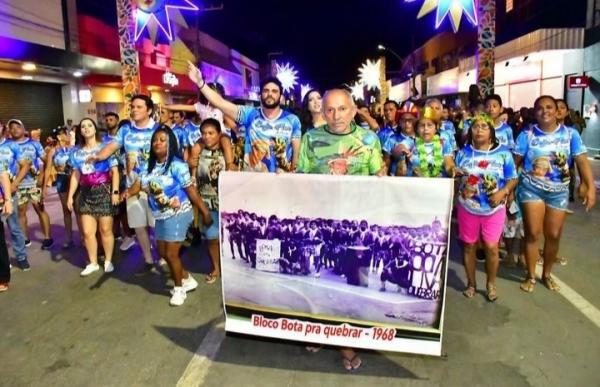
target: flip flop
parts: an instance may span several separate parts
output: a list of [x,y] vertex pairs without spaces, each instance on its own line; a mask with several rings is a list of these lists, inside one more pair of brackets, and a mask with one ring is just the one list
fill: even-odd
[[208,274],[205,278],[205,282],[208,284],[212,284],[217,281],[218,276],[213,274]]
[[[357,353],[351,358],[349,358],[342,356],[342,359],[343,365],[346,370],[346,371],[351,372],[358,370],[362,365],[362,360]],[[358,362],[355,361],[358,360]]]

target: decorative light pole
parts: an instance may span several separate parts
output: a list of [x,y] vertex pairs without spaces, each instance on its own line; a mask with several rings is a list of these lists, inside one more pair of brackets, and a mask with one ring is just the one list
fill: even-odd
[[119,39],[121,62],[122,87],[125,110],[129,115],[131,97],[141,92],[141,88],[139,69],[139,60],[135,45],[134,33],[135,29],[135,23],[132,0],[116,0],[117,10]]
[[496,4],[495,0],[479,0],[478,9],[478,49],[475,58],[475,63],[477,71],[477,82],[483,96],[493,94],[494,90],[494,78],[495,56],[494,52],[495,46],[496,16]]

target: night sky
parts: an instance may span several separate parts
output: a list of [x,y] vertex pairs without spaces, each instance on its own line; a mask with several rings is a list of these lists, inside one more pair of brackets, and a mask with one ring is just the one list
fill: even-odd
[[[225,7],[222,11],[200,13],[199,28],[261,64],[267,63],[269,53],[282,52],[283,56],[276,59],[292,62],[298,71],[302,81],[322,89],[357,80],[359,66],[368,58],[376,58],[379,53],[376,45],[383,44],[404,57],[437,33],[433,28],[435,17],[435,11],[418,21],[416,17],[422,4],[422,0],[407,3],[402,0],[194,0],[199,4],[211,5],[223,3]],[[511,21],[506,23],[511,28],[498,27],[497,45],[541,27],[584,26],[586,0],[515,0],[515,4],[529,7],[530,19],[515,23]],[[116,25],[115,3],[95,0],[76,0],[79,12],[90,14]],[[401,62],[388,52],[388,71],[400,70]],[[460,30],[476,30],[463,16]],[[446,19],[439,30],[451,31],[450,23]],[[497,0],[497,8],[503,9],[506,0]],[[188,22],[193,26],[194,18],[188,16]],[[499,21],[504,16],[498,15]]]

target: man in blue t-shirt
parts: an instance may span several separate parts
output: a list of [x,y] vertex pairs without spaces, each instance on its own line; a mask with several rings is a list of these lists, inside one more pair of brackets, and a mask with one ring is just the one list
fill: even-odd
[[188,74],[192,82],[196,84],[201,92],[211,105],[219,109],[227,116],[236,118],[237,123],[246,128],[243,170],[261,172],[291,172],[295,170],[299,153],[301,133],[301,124],[297,116],[282,109],[280,103],[282,92],[281,82],[276,78],[268,78],[261,83],[261,108],[236,105],[226,100],[215,91],[207,86],[200,70],[189,62]]
[[31,244],[28,236],[27,217],[27,205],[30,201],[39,218],[44,237],[41,247],[44,250],[49,250],[53,245],[53,240],[50,233],[50,220],[48,215],[44,208],[44,170],[46,155],[40,143],[26,136],[26,131],[22,121],[15,119],[10,119],[7,126],[10,130],[13,141],[17,144],[23,157],[29,161],[30,169],[18,186],[17,197],[18,195],[18,211],[21,228],[25,235],[27,247]]
[[501,120],[501,116],[503,111],[502,100],[500,96],[496,94],[486,96],[485,101],[485,112],[491,117],[494,122],[495,128],[495,135],[501,145],[505,146],[512,151],[515,147],[512,128],[506,123]]

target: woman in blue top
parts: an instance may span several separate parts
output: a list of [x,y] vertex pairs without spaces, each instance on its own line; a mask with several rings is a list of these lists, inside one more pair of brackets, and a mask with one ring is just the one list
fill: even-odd
[[468,298],[472,298],[476,291],[476,251],[478,243],[481,239],[486,255],[487,297],[492,303],[497,297],[495,281],[499,262],[499,243],[502,233],[506,215],[506,200],[517,184],[518,177],[512,155],[508,148],[500,144],[495,132],[493,120],[487,114],[481,114],[474,117],[467,136],[466,144],[458,153],[456,160],[457,172],[461,177],[458,197],[457,214],[459,230],[459,237],[464,243],[464,262],[467,279],[467,287],[463,293]]
[[568,165],[574,160],[580,172],[582,179],[580,190],[584,205],[588,211],[596,204],[596,191],[591,168],[587,158],[587,151],[578,132],[558,123],[557,118],[558,104],[552,96],[542,96],[535,100],[534,109],[537,123],[531,130],[523,131],[517,139],[515,151],[514,150],[516,166],[523,166],[518,191],[518,199],[522,206],[524,219],[526,246],[526,258],[528,273],[526,280],[520,286],[525,292],[532,292],[535,284],[535,271],[538,249],[542,233],[544,238],[542,283],[550,290],[558,291],[559,287],[551,276],[552,267],[556,259],[568,204],[568,188],[571,177]]
[[79,190],[78,203],[84,242],[90,262],[81,273],[81,276],[87,276],[99,270],[97,255],[98,245],[95,233],[99,230],[105,255],[104,270],[107,274],[115,270],[112,261],[114,245],[113,224],[113,218],[116,213],[116,207],[119,203],[119,176],[116,159],[113,155],[105,160],[92,163],[85,161],[90,157],[94,156],[102,149],[103,145],[95,122],[89,118],[84,118],[76,131],[76,144],[70,155],[70,163],[73,169],[71,176],[67,201],[68,210],[73,211],[73,199],[78,186]]
[[122,195],[123,200],[136,195],[143,189],[148,193],[150,206],[156,223],[155,228],[155,237],[157,241],[159,255],[168,262],[173,280],[175,284],[170,301],[171,306],[181,306],[186,298],[186,292],[193,290],[199,285],[188,272],[183,269],[179,255],[182,243],[185,239],[187,230],[193,220],[192,202],[199,210],[204,224],[208,225],[212,223],[211,216],[206,206],[198,194],[193,184],[188,165],[176,156],[178,151],[178,143],[174,133],[168,126],[162,125],[154,131],[151,140],[151,146],[147,169],[141,172],[138,179]]
[[[72,229],[72,217],[71,212],[68,208],[67,204],[67,200],[69,188],[69,184],[72,168],[70,164],[71,140],[70,136],[66,127],[60,127],[54,130],[53,136],[57,141],[56,146],[50,148],[47,154],[47,158],[52,164],[57,173],[56,180],[56,189],[59,196],[62,208],[66,235],[66,239],[63,245],[64,250],[73,246]],[[45,181],[49,181],[49,176],[51,168],[46,168],[46,177]]]

